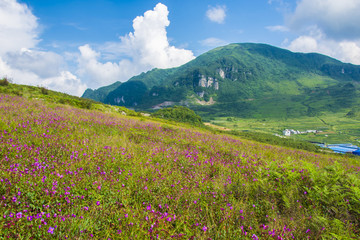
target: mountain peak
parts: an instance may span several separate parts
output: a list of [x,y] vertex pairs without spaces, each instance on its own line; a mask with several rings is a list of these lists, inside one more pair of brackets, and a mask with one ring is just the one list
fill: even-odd
[[[254,43],[234,43],[226,46],[218,47],[199,56],[195,59],[177,68],[165,69],[156,69],[131,78],[127,83],[121,85],[107,94],[101,101],[112,104],[148,110],[165,102],[188,106],[198,111],[204,115],[232,115],[244,117],[259,116],[279,116],[283,117],[305,115],[323,111],[334,111],[338,108],[350,107],[357,101],[349,100],[349,96],[357,97],[357,84],[360,80],[360,66],[343,63],[327,56],[315,53],[296,53],[266,44]],[[199,102],[208,102],[211,98],[215,104],[199,104]],[[349,88],[347,84],[353,84],[354,88],[348,92]],[[273,111],[267,111],[263,106],[266,106]],[[115,99],[122,99],[125,101],[119,101]]]

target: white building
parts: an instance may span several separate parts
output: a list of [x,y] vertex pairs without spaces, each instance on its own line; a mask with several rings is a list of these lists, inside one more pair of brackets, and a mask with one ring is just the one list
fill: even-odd
[[283,135],[286,136],[291,136],[291,131],[287,129],[286,129],[283,131]]

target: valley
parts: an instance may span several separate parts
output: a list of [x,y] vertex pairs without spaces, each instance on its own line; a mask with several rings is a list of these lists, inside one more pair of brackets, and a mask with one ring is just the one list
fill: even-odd
[[322,131],[318,133],[296,134],[297,135],[292,134],[289,139],[305,140],[305,141],[325,143],[329,144],[344,143],[351,143],[357,145],[360,143],[360,119],[346,117],[347,112],[342,112],[338,113],[329,113],[316,117],[309,117],[305,116],[301,117],[284,119],[277,119],[265,118],[261,119],[251,118],[223,117],[212,118],[208,123],[224,128],[239,131],[247,131],[265,133],[282,136],[283,136],[283,130],[288,129],[293,129],[303,131],[310,129]]

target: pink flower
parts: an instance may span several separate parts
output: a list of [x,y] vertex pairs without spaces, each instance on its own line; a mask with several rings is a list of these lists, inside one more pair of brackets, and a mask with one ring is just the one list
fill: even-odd
[[55,228],[49,227],[48,232],[48,233],[53,234],[54,232],[53,233],[54,229]]

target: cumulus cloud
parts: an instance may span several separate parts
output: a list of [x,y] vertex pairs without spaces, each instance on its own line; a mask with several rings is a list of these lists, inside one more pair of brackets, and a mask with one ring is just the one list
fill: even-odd
[[38,19],[31,12],[27,5],[18,3],[16,0],[0,0],[0,77],[5,76],[11,78],[13,82],[21,84],[40,86],[47,87],[51,89],[80,96],[86,88],[86,84],[82,83],[77,77],[70,72],[66,70],[66,64],[62,56],[53,52],[42,51],[36,50],[39,42],[39,28]]
[[226,16],[226,6],[217,6],[215,7],[209,7],[209,8],[206,13],[206,15],[210,21],[215,22],[220,24],[224,23]]
[[[190,50],[180,49],[170,45],[167,35],[166,27],[170,24],[168,17],[169,11],[165,5],[158,3],[153,10],[146,11],[143,16],[136,17],[133,21],[133,27],[134,31],[124,36],[120,37],[120,41],[108,43],[101,47],[99,52],[94,50],[88,45],[80,46],[79,69],[78,73],[82,76],[90,79],[90,86],[95,87],[115,82],[128,80],[133,75],[155,68],[166,68],[177,67],[195,58],[193,54]],[[105,58],[117,58],[121,60],[117,62],[102,62],[101,60]]]
[[[98,46],[94,49],[88,44],[79,47],[79,52],[60,54],[44,50],[39,50],[38,45],[40,41],[38,20],[27,6],[14,0],[0,0],[0,77],[6,76],[10,78],[16,83],[43,86],[55,90],[80,96],[87,87],[96,88],[118,81],[125,81],[135,75],[153,68],[164,68],[177,67],[195,58],[191,51],[170,46],[166,29],[170,23],[168,16],[169,12],[166,6],[160,3],[152,10],[146,11],[143,16],[136,17],[133,21],[133,32],[121,37],[118,42],[111,42]],[[69,71],[67,63],[74,61],[75,58],[75,75]]]
[[103,63],[99,61],[101,54],[95,51],[88,45],[83,46],[79,47],[80,53],[78,60],[79,64],[79,68],[77,73],[81,76],[86,78],[88,87],[92,88],[96,88],[100,86],[111,84],[117,81],[123,81],[138,73],[141,69],[137,68],[137,66],[132,64],[132,62],[128,60],[122,60],[117,63],[110,62],[110,61]]
[[316,27],[319,29],[329,38],[337,40],[352,40],[360,38],[360,1],[356,0],[303,0],[298,3],[294,13],[289,17],[288,22],[291,28],[302,31],[306,31],[310,27]]
[[355,64],[360,64],[360,24],[360,15],[358,14],[360,10],[360,1],[356,0],[301,0],[297,2],[295,10],[286,16],[286,26],[295,33],[300,35],[288,44],[289,50],[305,52],[317,52],[331,56],[345,62],[349,62]]
[[50,77],[44,78],[41,77],[35,73],[31,71],[24,69],[13,68],[6,62],[0,58],[0,73],[5,76],[9,77],[15,83],[28,85],[41,86],[58,91],[64,92],[78,96],[81,96],[87,87],[83,82],[74,75],[68,71],[60,71],[55,75]]
[[0,3],[0,56],[7,52],[10,52],[19,50],[22,48],[31,48],[35,47],[38,42],[38,25],[37,18],[33,15],[29,9],[25,4],[21,4],[13,0],[1,0]]
[[12,68],[21,69],[25,71],[33,72],[41,78],[46,78],[54,76],[58,74],[60,70],[65,64],[62,56],[53,52],[36,51],[23,48],[19,51],[10,52],[3,57],[6,62],[11,63]]
[[342,61],[360,65],[360,42],[344,41],[337,41],[330,39],[318,37],[310,36],[300,36],[291,42],[288,48],[293,51],[300,52],[316,52],[331,56],[338,59]]

